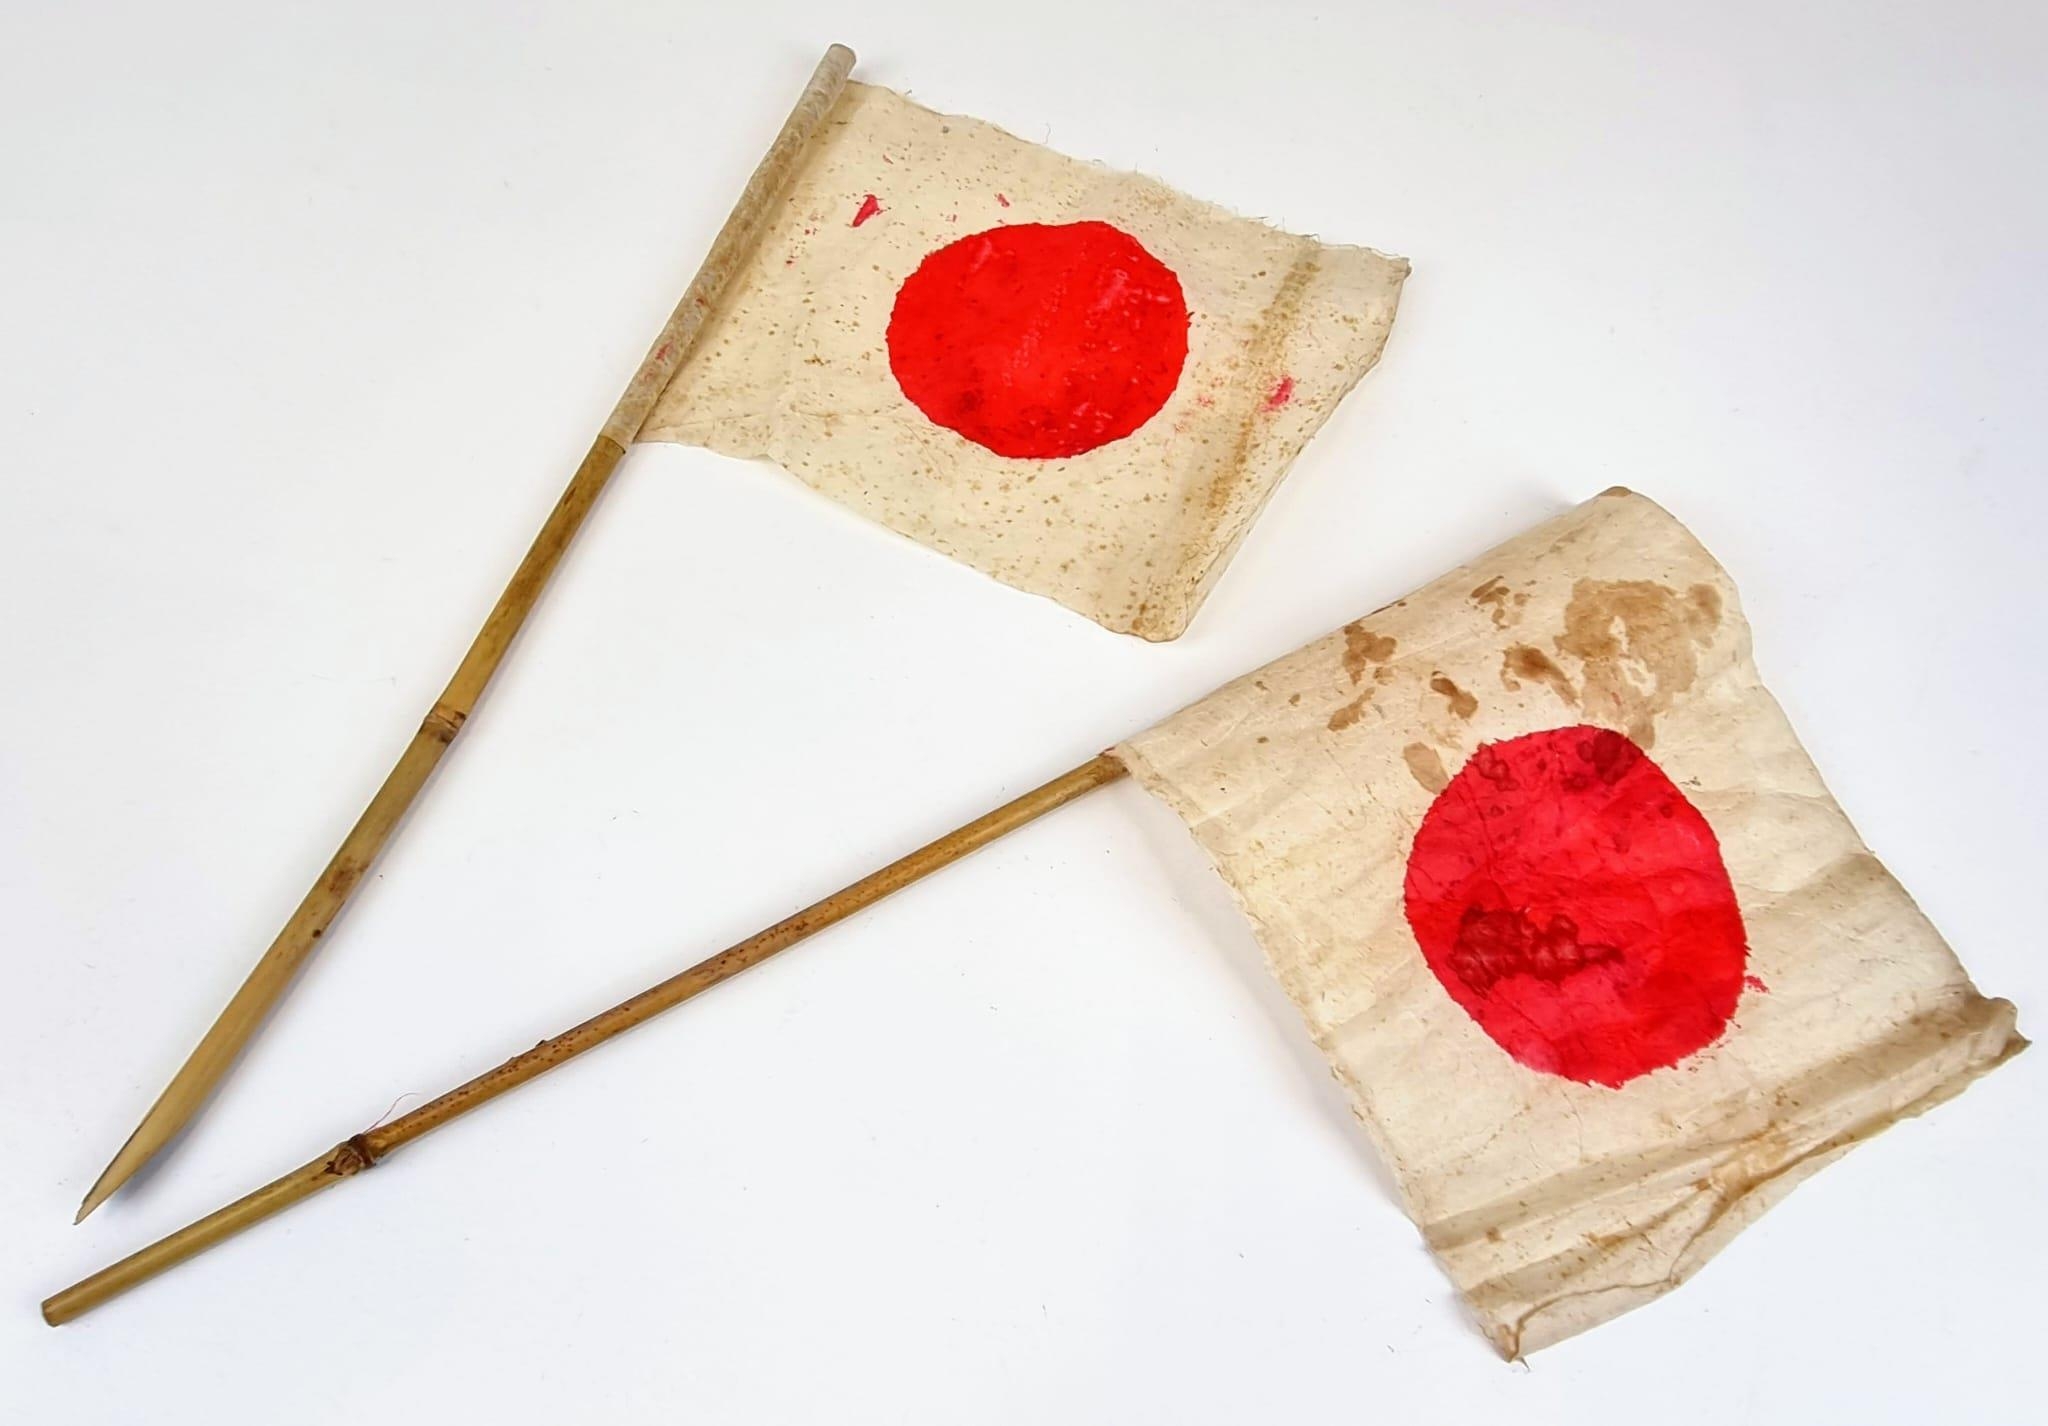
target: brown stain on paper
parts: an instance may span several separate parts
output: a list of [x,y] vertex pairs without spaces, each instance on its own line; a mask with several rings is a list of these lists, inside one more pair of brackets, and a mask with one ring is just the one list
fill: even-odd
[[1503,578],[1496,576],[1471,591],[1470,599],[1487,610],[1495,627],[1504,629],[1511,622],[1519,622],[1520,612],[1529,599],[1527,592],[1511,593]]
[[1372,695],[1372,689],[1368,688],[1354,699],[1331,714],[1326,725],[1330,731],[1340,732],[1355,724],[1362,716],[1365,707]]
[[1452,680],[1439,673],[1430,679],[1430,688],[1448,701],[1451,711],[1462,720],[1470,720],[1477,711],[1478,703],[1476,697],[1462,689]]
[[1449,784],[1450,778],[1439,754],[1435,748],[1423,743],[1409,743],[1403,750],[1403,758],[1410,772],[1424,789],[1433,795],[1440,792]]
[[1662,584],[1643,580],[1607,581],[1582,579],[1575,583],[1555,648],[1582,661],[1580,699],[1588,712],[1612,716],[1638,745],[1646,749],[1654,745],[1655,719],[1696,683],[1700,651],[1709,643],[1723,616],[1719,592],[1707,584],[1694,584],[1682,595]]
[[[1386,683],[1393,675],[1392,670],[1385,666],[1398,647],[1395,638],[1374,634],[1357,621],[1343,626],[1344,646],[1341,665],[1354,688],[1364,681],[1368,670],[1372,671],[1375,684]],[[1375,689],[1369,685],[1349,702],[1336,709],[1325,724],[1332,732],[1340,732],[1358,722]]]
[[1343,667],[1354,685],[1360,683],[1370,665],[1385,663],[1395,652],[1397,645],[1393,638],[1373,634],[1357,622],[1344,626],[1345,646],[1343,657]]
[[1518,644],[1509,647],[1504,653],[1501,675],[1502,685],[1511,691],[1519,690],[1525,681],[1545,684],[1565,705],[1576,707],[1579,700],[1577,690],[1562,669],[1542,651],[1528,645]]

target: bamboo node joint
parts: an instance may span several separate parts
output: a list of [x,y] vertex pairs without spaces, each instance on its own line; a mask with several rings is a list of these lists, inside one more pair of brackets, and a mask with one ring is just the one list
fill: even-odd
[[374,1166],[378,1161],[378,1155],[365,1135],[358,1134],[338,1145],[325,1165],[325,1173],[338,1177],[352,1176]]
[[422,731],[431,735],[444,744],[451,742],[459,731],[467,715],[464,711],[442,702],[437,703],[422,722]]

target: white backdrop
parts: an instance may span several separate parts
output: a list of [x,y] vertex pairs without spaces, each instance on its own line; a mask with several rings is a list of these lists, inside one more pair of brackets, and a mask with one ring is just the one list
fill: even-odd
[[[1242,3],[794,4],[234,3],[79,5],[12,0],[0,25],[0,954],[0,1415],[59,1422],[653,1421],[1924,1420],[2020,1420],[2037,1377],[2044,1064],[2035,1054],[1820,1174],[1674,1297],[1511,1368],[1461,1318],[1221,887],[1178,824],[1129,785],[1104,791],[93,1317],[54,1333],[35,1314],[43,1295],[363,1127],[760,925],[1572,501],[1626,482],[1686,519],[1741,582],[1765,670],[1843,803],[1990,990],[2042,1013],[2043,473],[2048,27],[2037,4]],[[161,1167],[75,1230],[75,1203],[299,896],[425,709],[696,261],[825,41],[859,48],[862,76],[1294,227],[1407,255],[1416,265],[1386,359],[1304,457],[1184,641],[1160,648],[1115,636],[860,522],[772,470],[671,447],[635,452],[420,811],[223,1094]]]

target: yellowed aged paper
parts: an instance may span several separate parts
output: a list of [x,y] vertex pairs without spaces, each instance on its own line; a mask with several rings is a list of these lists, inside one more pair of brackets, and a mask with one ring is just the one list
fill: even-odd
[[[644,426],[640,439],[697,443],[732,455],[769,458],[830,497],[1014,586],[1051,597],[1112,629],[1158,640],[1178,636],[1297,453],[1381,354],[1408,264],[1399,258],[1294,236],[1185,197],[1155,181],[1064,157],[979,121],[931,112],[884,88],[850,83],[816,138],[778,214]],[[1110,223],[1176,275],[1188,312],[1186,362],[1163,406],[1133,432],[1084,452],[1048,458],[1007,457],[927,417],[893,376],[887,336],[899,290],[930,254],[957,240],[1001,226]]]
[[[1511,1357],[1552,1343],[1669,1291],[1805,1176],[1872,1133],[1944,1099],[2021,1047],[2010,1003],[1981,996],[1937,931],[1854,832],[1757,675],[1734,585],[1683,526],[1650,501],[1617,490],[1514,539],[1420,591],[1227,687],[1118,749],[1138,779],[1181,814],[1241,900],[1270,963],[1396,1175],[1406,1207],[1495,1345]],[[1747,940],[1746,980],[1723,1031],[1695,1052],[1611,1086],[1530,1067],[1481,1026],[1425,958],[1405,898],[1417,834],[1445,787],[1510,741],[1554,729],[1592,749],[1638,747],[1712,830]],[[1574,946],[1543,963],[1543,996],[1616,950]],[[1525,962],[1481,969],[1462,993],[1482,1010],[1510,969],[1536,974]],[[1476,911],[1459,930],[1488,928]]]

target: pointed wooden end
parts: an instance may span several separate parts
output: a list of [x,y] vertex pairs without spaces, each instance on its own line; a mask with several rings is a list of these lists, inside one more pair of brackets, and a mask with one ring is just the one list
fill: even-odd
[[125,1184],[154,1154],[168,1136],[152,1132],[158,1118],[154,1109],[151,1114],[121,1148],[93,1185],[83,1200],[73,1224],[80,1223]]
[[81,1223],[114,1193],[129,1175],[125,1172],[116,1177],[116,1170],[120,1165],[119,1158],[109,1165],[85,1196],[74,1218],[74,1226]]

